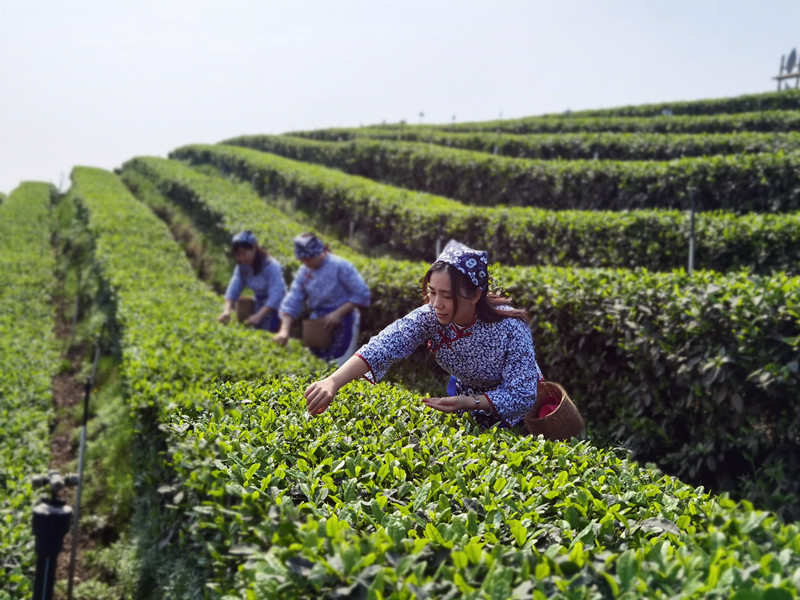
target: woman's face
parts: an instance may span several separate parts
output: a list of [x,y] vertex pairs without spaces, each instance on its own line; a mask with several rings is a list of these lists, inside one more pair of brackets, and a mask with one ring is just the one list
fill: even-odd
[[256,248],[254,247],[240,246],[236,248],[235,254],[235,258],[238,263],[247,265],[252,266],[255,258],[256,252]]
[[323,253],[311,258],[303,258],[299,259],[302,264],[311,269],[316,269],[320,266],[323,261],[325,257],[324,251]]
[[460,326],[470,325],[475,319],[476,311],[476,304],[480,297],[480,293],[476,293],[475,297],[471,298],[459,297],[457,310],[454,299],[455,293],[450,275],[444,270],[432,272],[428,284],[428,300],[430,305],[434,310],[438,321],[443,325],[454,323]]

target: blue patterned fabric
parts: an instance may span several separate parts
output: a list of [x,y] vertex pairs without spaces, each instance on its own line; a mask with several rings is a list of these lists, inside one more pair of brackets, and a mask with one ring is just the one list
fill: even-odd
[[450,240],[437,259],[437,262],[444,262],[453,266],[470,279],[475,286],[486,292],[488,288],[488,252],[475,250],[455,240]]
[[538,382],[542,376],[535,357],[533,341],[528,324],[519,319],[509,318],[493,323],[478,320],[464,329],[453,325],[442,326],[438,321],[430,305],[424,305],[396,321],[374,336],[356,352],[369,366],[370,372],[364,377],[373,383],[380,381],[394,361],[407,357],[421,344],[425,343],[439,365],[455,378],[454,387],[457,393],[452,395],[485,393],[494,409],[495,414],[488,414],[483,411],[470,411],[482,426],[490,426],[500,421],[508,426],[516,426],[535,402]]
[[318,256],[324,252],[324,245],[322,241],[313,234],[302,234],[297,236],[293,239],[295,254],[298,259],[311,258]]
[[[265,317],[264,316],[254,328],[267,331],[274,333],[277,332],[280,326],[280,320],[277,311],[271,311]],[[259,306],[257,302],[256,303],[254,311],[257,312],[263,305]]]
[[252,246],[257,246],[257,239],[251,231],[247,230],[241,232],[234,235],[231,241],[232,245],[241,244],[248,244]]
[[290,315],[294,320],[298,318],[306,301],[312,312],[310,318],[322,316],[319,311],[326,307],[339,307],[348,302],[364,307],[370,305],[370,291],[365,281],[351,263],[336,255],[328,254],[318,268],[312,269],[303,265],[298,270],[287,294],[280,305],[280,311]]

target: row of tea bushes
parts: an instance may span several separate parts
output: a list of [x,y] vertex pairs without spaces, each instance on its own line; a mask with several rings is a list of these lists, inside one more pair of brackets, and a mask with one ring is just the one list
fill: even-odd
[[[199,577],[189,581],[187,571],[164,559],[156,596],[176,599],[205,586],[207,597],[335,597],[372,590],[372,597],[459,596],[480,598],[513,591],[543,597],[591,597],[610,589],[646,598],[649,589],[710,591],[743,588],[758,594],[794,589],[797,532],[766,513],[719,499],[582,443],[556,444],[458,425],[458,417],[427,412],[414,397],[384,385],[353,384],[340,393],[337,403],[321,418],[308,418],[301,395],[314,370],[285,361],[291,354],[278,352],[262,362],[274,371],[298,374],[261,382],[234,382],[191,386],[191,393],[171,394],[172,403],[156,402],[173,479],[159,488],[165,506],[151,513],[150,527],[161,531],[163,547],[196,559]],[[96,236],[98,259],[110,281],[127,282],[117,271],[154,270],[176,291],[188,286],[181,269],[161,269],[176,262],[175,247],[148,233],[154,218],[131,218],[135,204],[109,175],[75,171],[75,197],[88,208],[88,225]],[[187,378],[199,375],[174,366],[188,359],[176,346],[159,347],[161,328],[144,320],[128,322],[124,333],[146,324],[155,343],[135,352],[146,367],[131,374],[158,382],[165,373]],[[192,356],[204,364],[219,365],[214,346],[192,346]],[[112,285],[120,309],[142,291],[130,285]],[[140,235],[161,251],[134,248],[121,260],[125,240]],[[111,229],[103,225],[111,213],[125,226]],[[683,557],[680,568],[669,568],[673,557]]]
[[208,405],[172,412],[170,427],[180,442],[173,457],[178,479],[169,492],[178,511],[188,519],[199,551],[213,559],[212,597],[232,598],[602,598],[659,598],[674,597],[791,598],[800,590],[800,532],[796,524],[783,524],[771,514],[718,497],[583,442],[552,443],[502,430],[480,431],[468,418],[429,411],[417,398],[385,385],[349,384],[323,416],[309,418],[301,396],[307,380],[286,378],[267,382],[242,382],[212,389]]
[[730,114],[634,116],[539,116],[500,120],[449,124],[438,126],[442,130],[455,132],[476,131],[498,131],[518,134],[541,133],[600,132],[661,133],[729,133],[741,131],[768,132],[800,131],[800,110],[771,110],[746,112]]
[[[495,208],[467,206],[441,197],[407,191],[329,169],[247,149],[220,145],[194,145],[175,150],[171,156],[200,164],[213,164],[222,170],[254,182],[263,193],[289,195],[297,206],[320,216],[344,233],[352,225],[371,247],[387,246],[412,259],[431,260],[436,245],[453,237],[489,251],[492,259],[502,263],[594,267],[644,267],[654,270],[669,270],[687,265],[690,218],[678,211],[651,210],[626,212],[551,211],[528,208]],[[724,271],[748,268],[761,274],[781,269],[794,274],[800,267],[800,214],[782,215],[703,213],[696,216],[695,263],[699,268]],[[252,144],[284,152],[295,143],[287,138],[260,137],[252,139]]]
[[650,160],[663,161],[683,158],[744,153],[785,152],[800,149],[800,132],[777,132],[773,133],[741,132],[710,134],[679,133],[675,134],[641,133],[551,133],[520,135],[488,131],[456,133],[427,128],[398,126],[394,128],[363,127],[359,128],[340,128],[295,132],[290,135],[322,141],[339,142],[363,138],[426,143],[517,158],[541,160],[587,160],[592,159],[615,160]]
[[742,95],[734,97],[671,102],[625,106],[602,109],[572,111],[565,117],[584,117],[617,116],[623,117],[638,116],[657,116],[664,115],[665,111],[674,115],[711,115],[731,113],[767,111],[786,111],[800,110],[800,90],[792,89],[781,91]]
[[55,260],[51,243],[51,202],[54,189],[47,183],[25,182],[14,190],[0,205],[0,424],[0,572],[0,599],[25,598],[32,594],[36,559],[31,523],[33,505],[38,495],[49,493],[48,490],[35,491],[32,486],[32,476],[48,474],[50,460],[50,425],[53,418],[52,380],[59,366],[59,354],[54,334],[55,314],[54,304]]
[[122,371],[129,401],[139,424],[134,448],[138,499],[132,528],[140,549],[142,565],[140,597],[165,597],[168,589],[178,598],[202,592],[210,557],[187,551],[174,511],[165,505],[160,490],[171,482],[175,472],[169,458],[172,441],[164,425],[178,406],[202,402],[206,388],[220,381],[250,379],[267,376],[276,368],[283,372],[315,373],[326,366],[292,341],[287,350],[272,343],[269,336],[236,325],[222,326],[215,321],[223,302],[196,278],[185,256],[161,220],[129,192],[117,175],[98,169],[78,167],[72,171],[72,184],[66,201],[76,202],[95,244],[95,262],[115,304],[115,328],[121,331]]
[[527,206],[557,210],[691,209],[693,196],[697,211],[726,210],[737,212],[786,212],[800,209],[800,186],[796,176],[800,163],[800,152],[687,158],[673,161],[554,160],[544,161],[512,158],[421,143],[360,139],[341,143],[321,142],[288,136],[245,136],[226,140],[226,144],[245,145],[305,161],[325,164],[347,172],[404,188],[436,194],[473,205],[494,206],[498,205]]
[[[794,399],[798,380],[797,357],[800,346],[800,284],[797,277],[750,278],[744,274],[721,275],[713,273],[651,273],[641,270],[593,270],[496,267],[493,274],[517,302],[531,311],[539,361],[549,378],[564,380],[585,409],[593,432],[620,437],[643,459],[656,460],[671,472],[730,488],[755,465],[771,462],[787,469],[784,482],[767,479],[755,493],[765,502],[782,502],[779,494],[800,495],[790,457],[797,454],[798,408]],[[220,223],[235,216],[239,225],[248,221],[265,229],[275,224],[292,231],[273,209],[259,207],[259,200],[234,183],[199,174],[165,159],[137,159],[136,167],[147,170],[163,189],[180,189],[211,210]],[[375,332],[419,303],[416,282],[428,265],[385,261],[378,272],[373,261],[350,254],[349,258],[361,269],[375,294],[375,304],[364,313],[364,335]]]
[[[73,171],[69,197],[83,209],[87,227],[96,242],[95,259],[116,306],[115,322],[122,328],[123,372],[128,380],[134,405],[143,409],[149,406],[168,406],[173,400],[173,394],[184,392],[184,385],[203,386],[218,380],[234,380],[263,376],[270,357],[286,354],[286,350],[275,345],[267,335],[236,326],[222,326],[216,320],[224,302],[197,278],[180,247],[171,236],[165,224],[132,195],[116,175],[103,170],[77,166]],[[307,357],[307,353],[297,353],[297,368],[320,367],[323,363]],[[170,356],[172,360],[161,362],[160,356]]]

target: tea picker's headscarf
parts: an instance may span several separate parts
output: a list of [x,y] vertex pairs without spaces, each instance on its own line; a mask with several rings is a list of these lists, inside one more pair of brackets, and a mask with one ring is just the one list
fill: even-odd
[[457,269],[471,280],[473,284],[479,288],[485,293],[488,289],[488,283],[489,279],[488,270],[488,253],[485,251],[474,250],[455,240],[450,240],[437,259],[437,262],[443,262],[451,265]]
[[257,239],[253,233],[249,229],[244,231],[240,232],[233,236],[231,241],[232,247],[240,244],[246,244],[252,246],[257,246]]
[[293,240],[294,244],[295,256],[299,259],[312,258],[324,253],[324,245],[322,241],[313,234],[302,234],[297,236]]

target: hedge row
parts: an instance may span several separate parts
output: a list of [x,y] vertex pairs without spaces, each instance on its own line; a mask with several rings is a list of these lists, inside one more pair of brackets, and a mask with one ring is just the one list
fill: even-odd
[[55,190],[47,183],[27,182],[16,188],[0,206],[0,424],[0,576],[0,599],[25,598],[32,594],[36,560],[31,522],[33,507],[38,496],[49,491],[32,489],[32,476],[48,474],[50,461],[50,427],[53,416],[52,382],[59,365],[59,354],[54,336],[55,311],[54,307],[55,261],[50,241],[51,223],[50,203]]
[[[193,581],[181,565],[164,561],[160,567],[171,575],[154,594],[164,598],[185,598],[190,590],[214,598],[369,596],[401,599],[422,596],[482,598],[520,594],[537,598],[589,598],[604,594],[644,597],[683,593],[728,595],[743,588],[755,597],[795,590],[799,536],[795,525],[786,525],[751,506],[712,497],[672,479],[582,443],[553,444],[503,431],[481,432],[457,416],[428,412],[412,395],[384,386],[350,385],[323,417],[308,419],[300,394],[308,382],[309,368],[285,363],[286,352],[261,357],[273,372],[307,373],[263,382],[231,382],[194,388],[191,394],[171,394],[171,403],[156,402],[174,478],[159,488],[165,507],[152,528],[160,528],[162,546],[196,559],[203,571]],[[98,258],[110,280],[129,283],[115,288],[120,308],[144,292],[120,272],[155,269],[165,286],[179,291],[189,282],[161,266],[176,262],[175,247],[151,236],[149,220],[128,215],[132,202],[116,184],[89,189],[85,173],[77,172],[78,196],[89,209],[89,228],[97,234]],[[135,374],[153,382],[180,371],[187,354],[175,345],[154,343],[136,354],[146,367]],[[211,366],[238,358],[210,344],[192,345],[192,358]],[[164,324],[128,322],[125,335],[145,324],[155,342],[164,340]],[[140,236],[159,246],[126,248],[125,241]],[[115,214],[121,226],[111,228],[104,211]]]
[[800,131],[800,110],[771,110],[728,114],[656,116],[641,117],[635,116],[598,116],[594,117],[550,116],[539,116],[500,120],[441,125],[437,127],[444,131],[460,132],[471,131],[498,131],[518,134],[541,133],[609,132],[670,133],[730,133],[743,131],[764,132]]
[[[783,495],[800,496],[796,483],[799,421],[795,387],[800,383],[796,358],[800,344],[800,280],[779,274],[768,278],[709,273],[650,273],[644,270],[588,270],[544,268],[497,268],[494,275],[518,303],[535,315],[532,327],[540,363],[548,377],[565,382],[585,406],[595,433],[622,438],[641,460],[652,460],[689,480],[712,482],[716,488],[739,489],[754,467],[770,460],[788,475],[777,482],[766,472],[758,471],[767,480],[750,484],[746,492],[762,501],[783,504]],[[387,269],[367,279],[371,286],[382,281],[381,300],[365,314],[365,333],[376,331],[417,304],[416,280],[427,266],[421,263],[415,278],[409,268]]]
[[172,484],[174,468],[170,458],[174,443],[165,424],[178,405],[202,403],[208,389],[221,381],[255,379],[269,375],[276,364],[284,371],[317,372],[325,365],[292,341],[287,349],[274,345],[270,336],[236,325],[222,326],[215,319],[222,307],[222,300],[197,279],[179,245],[173,240],[165,224],[131,194],[117,176],[99,169],[78,167],[73,170],[68,200],[76,203],[95,243],[95,258],[99,272],[115,305],[114,329],[121,331],[122,367],[127,393],[139,427],[134,448],[138,499],[132,527],[140,553],[138,557],[143,568],[135,597],[195,597],[203,592],[212,561],[190,524],[190,519],[181,520],[164,501],[162,486]]
[[616,116],[627,117],[634,116],[658,116],[667,111],[675,115],[714,115],[728,113],[755,112],[760,111],[787,111],[800,110],[800,90],[791,89],[781,91],[742,95],[734,97],[658,103],[626,106],[603,109],[598,109],[575,111],[569,113],[569,117]]
[[[352,224],[370,247],[390,247],[409,259],[430,260],[437,241],[458,238],[488,250],[498,263],[594,267],[644,267],[654,270],[669,270],[687,265],[690,218],[679,211],[634,211],[628,212],[550,211],[527,208],[491,208],[466,206],[440,197],[416,193],[333,171],[246,149],[217,145],[183,147],[171,155],[198,163],[211,163],[244,179],[256,181],[261,191],[290,196],[297,206],[318,215],[345,233]],[[800,267],[800,215],[735,215],[728,213],[703,213],[696,216],[695,266],[720,271],[745,268],[761,273],[783,270],[795,274]],[[270,138],[257,138],[259,145],[271,148]],[[289,153],[277,138],[278,150]],[[156,168],[158,160],[150,160],[150,168]]]
[[471,205],[492,205],[527,206],[556,210],[579,210],[690,209],[693,189],[697,211],[725,210],[737,212],[786,212],[800,209],[800,181],[796,175],[800,166],[800,153],[719,156],[662,162],[648,161],[541,161],[511,158],[426,144],[361,139],[340,143],[319,142],[292,137],[246,136],[224,141],[228,144],[252,147],[304,161],[319,163],[392,185],[452,198]]
[[183,408],[172,413],[171,430],[181,439],[176,461],[180,481],[167,494],[202,536],[205,554],[212,557],[220,577],[209,584],[212,598],[459,598],[472,599],[513,598],[556,599],[702,597],[763,598],[793,596],[800,585],[800,533],[796,524],[784,525],[772,515],[719,498],[582,442],[552,443],[502,430],[480,431],[461,417],[428,411],[415,397],[384,385],[352,384],[343,389],[325,415],[308,419],[300,398],[307,381],[288,378],[260,384],[247,382],[216,388],[204,409]]
[[458,133],[447,132],[431,128],[408,128],[402,126],[393,128],[340,128],[295,132],[290,135],[316,140],[338,142],[363,138],[426,143],[517,158],[544,160],[650,160],[663,161],[684,158],[745,153],[749,154],[794,151],[800,148],[800,132],[777,132],[773,133],[741,132],[701,134],[691,133],[662,134],[658,133],[548,133],[521,135],[487,131]]
[[[119,178],[105,170],[77,167],[73,171],[70,198],[83,208],[88,229],[97,242],[96,261],[116,306],[115,322],[122,328],[123,355],[122,370],[128,380],[134,404],[140,408],[169,405],[171,393],[184,391],[184,385],[203,386],[218,380],[234,380],[263,376],[265,356],[287,353],[271,342],[270,336],[237,326],[222,326],[216,320],[224,301],[197,278],[179,245],[173,240],[165,224],[131,194]],[[158,357],[162,355],[183,356],[182,360],[160,364]],[[307,358],[297,364],[304,367],[323,364]],[[198,358],[204,355],[213,356],[215,361],[207,362]]]

